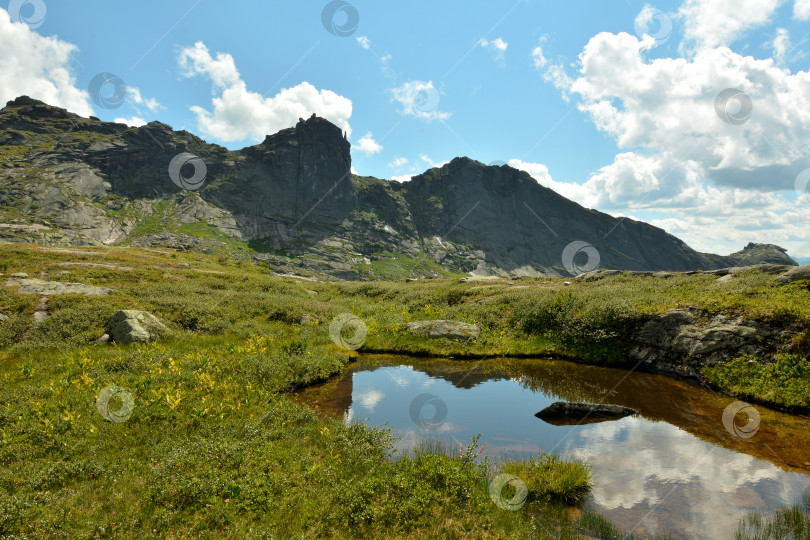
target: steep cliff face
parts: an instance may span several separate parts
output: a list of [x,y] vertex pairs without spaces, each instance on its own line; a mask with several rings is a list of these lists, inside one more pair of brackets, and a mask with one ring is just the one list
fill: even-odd
[[[583,208],[540,185],[526,173],[505,166],[493,167],[460,157],[440,168],[432,169],[404,184],[351,174],[350,144],[337,126],[314,116],[270,136],[259,144],[234,152],[156,121],[138,128],[81,117],[22,96],[0,111],[0,239],[51,244],[119,244],[158,245],[188,249],[225,250],[260,259],[283,271],[311,271],[344,278],[400,277],[410,275],[439,275],[449,272],[524,275],[571,273],[598,258],[598,267],[637,270],[691,270],[767,262],[794,264],[780,247],[754,244],[728,257],[697,253],[678,239],[653,226]],[[176,177],[194,180],[193,190],[182,188]],[[581,250],[564,253],[573,241],[591,247]]]

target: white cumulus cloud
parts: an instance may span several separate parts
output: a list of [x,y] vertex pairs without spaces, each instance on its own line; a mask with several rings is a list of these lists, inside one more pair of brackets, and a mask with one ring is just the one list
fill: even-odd
[[535,69],[540,69],[546,66],[548,61],[545,57],[543,52],[542,45],[537,45],[531,52],[531,56],[533,61],[533,65]]
[[481,48],[487,49],[494,53],[494,57],[496,60],[503,61],[505,53],[508,47],[508,43],[501,38],[496,38],[493,40],[487,40],[482,38],[477,43]]
[[810,0],[795,0],[794,5],[794,9],[793,14],[795,19],[802,20],[810,20]]
[[376,141],[375,141],[371,132],[368,132],[362,137],[358,141],[358,143],[353,147],[367,156],[375,154],[380,152],[384,148]]
[[739,0],[732,2],[725,0],[686,0],[679,10],[678,15],[684,22],[684,34],[687,41],[696,43],[697,49],[713,47],[730,44],[743,35],[746,31],[764,24],[770,20],[782,0]]
[[[588,114],[598,129],[612,136],[621,148],[642,148],[671,155],[676,162],[694,161],[714,184],[768,190],[791,189],[797,173],[810,165],[805,148],[810,136],[810,72],[791,73],[775,65],[771,59],[760,60],[738,54],[725,47],[701,50],[692,58],[658,58],[648,62],[642,55],[641,43],[636,37],[623,33],[617,34],[601,33],[591,39],[580,56],[581,67],[579,75],[571,84],[570,91],[581,96],[580,110]],[[750,98],[753,107],[750,118],[740,126],[722,120],[715,108],[715,100],[721,92],[731,88],[738,89]],[[744,104],[739,98],[731,98],[720,111],[732,113]]]
[[131,102],[136,105],[142,105],[152,112],[156,112],[164,108],[155,98],[144,98],[138,87],[128,87],[127,90],[128,97]]
[[319,90],[307,82],[283,89],[273,97],[265,97],[248,89],[241,77],[232,55],[219,52],[213,58],[204,43],[198,42],[193,46],[182,49],[179,56],[179,64],[185,77],[204,76],[212,81],[215,96],[212,100],[212,111],[196,105],[189,108],[196,116],[198,126],[203,135],[227,142],[239,141],[246,139],[259,140],[266,135],[293,126],[300,117],[306,118],[314,113],[330,121],[351,135],[349,122],[352,112],[351,100],[327,89]]
[[790,32],[785,28],[776,28],[776,36],[770,44],[773,49],[773,58],[777,64],[783,64],[788,60],[787,56],[793,48],[790,43]]
[[409,160],[407,158],[403,157],[396,157],[386,166],[393,168],[400,168],[408,164]]
[[0,8],[0,91],[0,107],[6,102],[22,95],[26,95],[52,105],[62,107],[82,116],[90,116],[94,113],[87,91],[76,88],[76,80],[70,62],[72,54],[77,51],[77,46],[54,37],[44,37],[38,34],[22,23],[13,23],[6,9]]

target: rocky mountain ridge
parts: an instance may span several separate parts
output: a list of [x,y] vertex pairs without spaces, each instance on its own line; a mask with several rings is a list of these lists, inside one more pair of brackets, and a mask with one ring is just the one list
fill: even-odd
[[779,246],[752,243],[729,257],[698,252],[665,231],[642,222],[612,216],[583,207],[538,184],[529,174],[506,166],[488,166],[468,158],[457,158],[442,167],[431,169],[405,183],[354,175],[351,171],[350,144],[339,128],[316,115],[268,137],[261,143],[234,152],[158,122],[133,127],[86,118],[23,96],[8,103],[0,112],[0,241],[61,245],[134,245],[222,251],[267,262],[275,271],[327,275],[340,279],[371,279],[445,275],[452,272],[480,275],[572,275],[601,268],[644,271],[713,269],[762,263],[796,264]]

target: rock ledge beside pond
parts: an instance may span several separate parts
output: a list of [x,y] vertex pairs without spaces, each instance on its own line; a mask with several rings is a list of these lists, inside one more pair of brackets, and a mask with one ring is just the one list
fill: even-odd
[[773,349],[775,344],[787,342],[796,329],[789,324],[748,320],[744,318],[721,314],[710,315],[693,308],[671,310],[648,320],[635,332],[627,354],[629,360],[640,364],[645,371],[653,371],[698,380],[703,366],[724,362],[743,355],[763,356]]

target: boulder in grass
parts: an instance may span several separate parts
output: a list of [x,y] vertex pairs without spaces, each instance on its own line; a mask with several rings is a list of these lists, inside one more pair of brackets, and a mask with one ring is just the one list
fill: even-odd
[[406,330],[412,334],[432,338],[445,338],[461,340],[476,339],[480,333],[480,328],[476,325],[457,321],[445,320],[430,320],[426,321],[419,321],[407,323]]
[[119,344],[144,343],[156,340],[168,329],[155,316],[148,312],[136,310],[122,310],[115,313],[108,321],[105,330],[109,336],[109,340]]
[[610,420],[617,420],[624,417],[638,414],[637,410],[619,405],[560,402],[555,402],[534,415],[552,425],[566,425],[595,423]]

